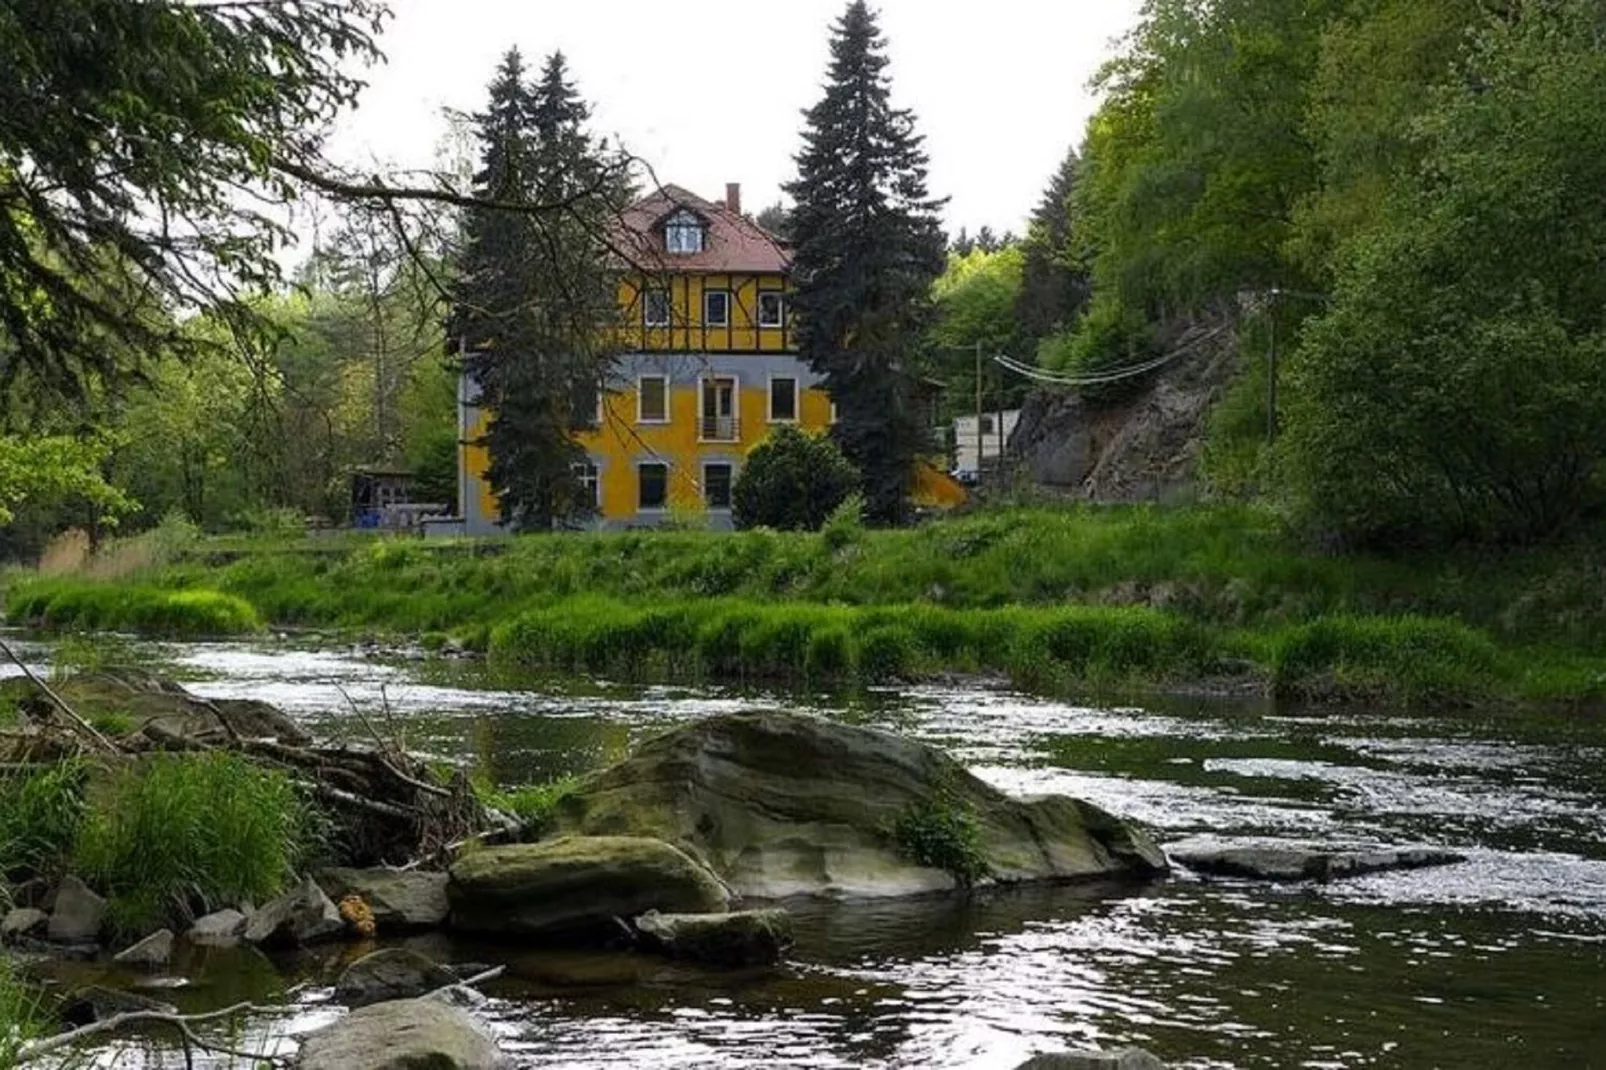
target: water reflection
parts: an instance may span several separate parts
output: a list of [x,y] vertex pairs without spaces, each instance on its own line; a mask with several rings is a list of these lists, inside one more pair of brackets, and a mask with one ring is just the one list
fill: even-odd
[[[486,677],[480,666],[389,661],[360,654],[224,645],[165,649],[204,694],[261,697],[285,706],[327,736],[364,735],[347,698],[420,747],[507,783],[539,781],[617,759],[645,734],[682,720],[734,709],[788,707],[895,729],[949,747],[983,777],[1013,792],[1069,791],[1151,824],[1162,838],[1268,838],[1325,844],[1416,844],[1448,847],[1468,856],[1456,867],[1283,888],[1183,877],[1155,886],[1058,889],[910,902],[797,907],[798,959],[783,970],[752,974],[710,974],[631,955],[533,952],[435,939],[430,953],[454,961],[509,961],[484,1008],[524,1067],[1012,1067],[1037,1050],[1136,1043],[1183,1067],[1524,1067],[1559,1070],[1606,1064],[1606,727],[1581,720],[1289,715],[1261,705],[1190,700],[1141,709],[1047,702],[984,689],[936,687],[864,696],[809,696]],[[281,1037],[329,1020],[326,986],[345,951],[231,967],[203,963],[174,999],[194,1008],[291,993],[298,1017],[250,1026],[258,1037]]]

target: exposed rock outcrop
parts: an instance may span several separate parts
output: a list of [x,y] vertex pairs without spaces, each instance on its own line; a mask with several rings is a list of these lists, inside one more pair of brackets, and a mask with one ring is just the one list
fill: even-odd
[[66,943],[90,943],[97,939],[104,923],[107,907],[106,901],[87,887],[78,877],[70,875],[63,878],[56,893],[47,928],[49,940]]
[[1168,352],[1196,342],[1197,348],[1158,372],[1129,399],[1115,404],[1092,405],[1072,391],[1039,391],[1027,399],[1008,449],[1025,476],[1036,484],[1077,497],[1097,501],[1168,500],[1191,493],[1212,407],[1229,385],[1237,365],[1237,340],[1223,317],[1216,317],[1178,332],[1164,344]]
[[486,848],[470,853],[452,867],[448,888],[452,928],[466,932],[544,938],[577,938],[619,932],[622,921],[656,909],[667,912],[718,913],[728,909],[728,894],[711,872],[682,851],[660,840],[636,836],[567,836],[539,843]]
[[243,933],[244,940],[249,943],[273,946],[300,946],[331,938],[344,932],[345,924],[336,907],[311,878],[305,878],[295,889],[261,908],[249,917]]
[[446,873],[382,869],[351,869],[337,868],[319,872],[317,881],[326,894],[337,902],[351,895],[359,896],[372,912],[374,920],[381,932],[431,928],[441,925],[449,912]]
[[358,1009],[334,1024],[307,1037],[297,1059],[299,1070],[501,1070],[506,1065],[489,1033],[464,1011],[428,998],[384,1002]]
[[1038,1055],[1022,1064],[1016,1070],[1164,1070],[1164,1066],[1157,1057],[1142,1049],[1128,1048],[1114,1051],[1078,1051]]
[[197,920],[186,935],[189,942],[198,946],[232,947],[240,943],[247,925],[247,917],[237,910],[225,909],[205,916]]
[[663,914],[653,911],[636,919],[634,925],[649,947],[669,956],[717,965],[738,967],[775,964],[781,961],[793,943],[791,917],[784,909],[768,909],[720,914]]
[[974,776],[952,758],[933,747],[886,733],[798,715],[766,712],[706,718],[645,742],[632,757],[592,776],[559,803],[555,822],[563,833],[590,836],[650,836],[671,842],[705,862],[738,896],[890,897],[949,889],[959,883],[953,873],[916,862],[894,834],[899,822],[940,813],[962,813],[975,831],[973,847],[986,871],[979,884],[1158,875],[1166,870],[1165,858],[1144,832],[1101,809],[1068,797],[1014,800]]

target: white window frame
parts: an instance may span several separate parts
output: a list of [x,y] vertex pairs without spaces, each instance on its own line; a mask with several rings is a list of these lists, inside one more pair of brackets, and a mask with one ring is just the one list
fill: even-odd
[[[575,474],[583,487],[589,481],[593,492],[593,507],[600,511],[602,507],[601,469],[592,459],[582,462],[575,462],[570,465],[571,472]],[[589,471],[589,480],[587,476]]]
[[[636,393],[637,407],[636,424],[660,426],[670,424],[672,417],[672,396],[669,376],[663,374],[639,375],[636,381]],[[644,406],[644,391],[643,384],[649,380],[656,380],[663,384],[663,416],[651,418],[646,416]]]
[[[704,251],[706,244],[706,226],[695,214],[683,208],[678,211],[665,222],[665,251],[674,255],[694,255]],[[694,247],[688,248],[672,239],[672,235],[684,235],[695,234]]]
[[[727,328],[731,326],[732,295],[730,290],[721,288],[712,288],[703,290],[703,326],[708,327]],[[709,298],[716,295],[722,296],[724,300],[724,319],[717,323],[713,322],[709,314]]]
[[[703,502],[705,510],[715,512],[728,512],[733,508],[734,492],[734,486],[737,472],[735,463],[728,461],[707,461],[702,464],[703,485]],[[709,500],[708,492],[709,482],[708,473],[709,469],[719,467],[727,469],[729,473],[728,498],[727,504],[720,506],[713,505]]]
[[[799,376],[794,375],[772,375],[768,377],[766,396],[767,419],[770,424],[797,424],[801,418],[802,385]],[[792,384],[792,417],[777,417],[775,413],[775,384],[777,380],[789,380]]]
[[[660,460],[636,461],[637,485],[637,513],[662,513],[670,509],[672,469],[668,461]],[[642,470],[647,467],[661,467],[664,471],[664,485],[663,504],[656,506],[647,506],[642,504],[642,493],[643,487]]]
[[[758,327],[767,329],[784,328],[786,319],[786,296],[784,291],[778,290],[762,290],[758,292],[756,314]],[[779,315],[772,321],[764,319],[765,298],[774,298]]]
[[[643,325],[648,328],[659,327],[667,327],[671,325],[673,316],[672,296],[668,290],[647,289],[643,291]],[[652,315],[653,298],[661,297],[663,301],[663,319],[654,319]]]
[[838,421],[838,406],[836,400],[831,400],[829,406],[829,425],[835,425]]
[[[741,420],[740,416],[742,384],[740,375],[734,372],[724,373],[717,372],[699,377],[696,404],[697,430],[699,443],[735,443],[741,440]],[[729,380],[732,384],[732,412],[730,418],[733,422],[733,430],[737,433],[729,438],[710,438],[705,435],[706,422],[707,417],[703,411],[703,401],[706,391],[706,384],[721,380]]]

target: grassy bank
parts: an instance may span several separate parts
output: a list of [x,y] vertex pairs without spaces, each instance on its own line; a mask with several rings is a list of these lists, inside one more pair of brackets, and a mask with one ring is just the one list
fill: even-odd
[[1023,686],[1046,691],[1088,682],[1173,682],[1250,675],[1288,693],[1379,695],[1413,700],[1487,697],[1585,699],[1606,693],[1606,663],[1596,636],[1606,634],[1606,555],[1590,543],[1503,555],[1466,553],[1400,560],[1316,554],[1298,545],[1268,512],[1233,508],[1131,508],[1017,509],[980,513],[898,532],[837,526],[820,535],[777,533],[646,532],[446,543],[386,539],[235,544],[202,541],[115,579],[15,575],[8,585],[7,612],[12,621],[177,634],[239,634],[269,624],[462,638],[509,665],[636,674],[830,683],[951,671],[1001,672]]

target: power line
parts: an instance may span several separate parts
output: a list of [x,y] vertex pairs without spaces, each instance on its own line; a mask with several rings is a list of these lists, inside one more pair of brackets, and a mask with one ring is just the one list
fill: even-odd
[[1104,385],[1146,374],[1172,363],[1223,333],[1233,325],[1230,321],[1158,358],[1121,368],[1083,375],[1069,375],[1046,371],[1003,354],[993,356],[993,361],[1007,370],[1030,380],[1047,385],[1074,387]]

